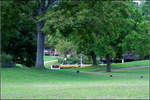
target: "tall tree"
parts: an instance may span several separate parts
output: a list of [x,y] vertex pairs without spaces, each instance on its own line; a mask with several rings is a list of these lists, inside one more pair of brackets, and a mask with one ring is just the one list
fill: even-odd
[[[97,43],[97,54],[101,56],[101,57],[105,57],[106,59],[107,66],[106,71],[111,73],[110,58],[113,58],[122,57],[122,47],[121,49],[122,40],[128,33],[129,29],[126,27],[130,26],[129,21],[130,23],[130,18],[132,6],[127,2],[121,1],[117,2],[113,2],[113,1],[111,2],[106,2],[104,6],[104,8],[102,12],[103,16],[101,20],[100,26],[101,26],[98,31],[99,35],[97,37],[99,38],[96,38],[98,42]],[[99,53],[98,51],[99,48]]]
[[55,7],[50,12],[54,13],[56,14],[52,14],[48,12],[46,16],[45,17],[47,20],[45,26],[44,25],[43,31],[48,33],[52,32],[49,30],[54,30],[58,29],[65,36],[74,35],[74,39],[78,45],[80,49],[80,51],[82,51],[88,55],[88,53],[91,53],[91,55],[95,55],[91,58],[93,58],[93,65],[95,62],[96,55],[97,55],[101,57],[105,57],[107,61],[107,66],[106,71],[109,72],[111,71],[110,60],[110,58],[115,58],[119,57],[121,58],[124,51],[124,47],[122,46],[125,39],[129,34],[133,34],[132,31],[135,31],[134,25],[135,21],[133,20],[132,19],[132,13],[134,13],[132,2],[122,1],[114,2],[116,1],[102,1],[96,0],[88,2],[87,2],[83,0],[83,1],[79,3],[73,2],[75,0],[68,0],[71,2],[62,2],[63,6]]
[[[69,35],[72,35],[72,41],[73,39],[78,46],[78,52],[81,53],[91,56],[91,57],[93,60],[93,64],[96,65],[96,56],[94,51],[93,50],[94,47],[92,46],[94,41],[94,39],[91,33],[93,32],[92,27],[91,27],[93,23],[92,21],[92,17],[89,15],[92,11],[90,13],[90,9],[87,7],[90,5],[92,7],[88,2],[84,1],[85,0],[81,1],[70,0],[68,1],[62,0],[62,2],[58,4],[60,5],[59,7],[55,7],[48,12],[46,17],[44,18],[48,19],[48,20],[45,25],[43,29],[43,31],[47,33],[51,33],[50,29],[51,30],[55,30],[58,29],[65,37],[69,37]],[[55,14],[50,14],[49,12],[51,12]],[[98,2],[97,0],[96,2]]]
[[149,34],[150,27],[149,29],[150,21],[148,20],[149,18],[149,12],[148,14],[149,9],[147,5],[149,3],[147,2],[143,2],[134,9],[132,15],[133,16],[131,20],[132,24],[131,22],[132,27],[130,27],[130,33],[132,34],[128,34],[124,39],[123,45],[122,45],[124,49],[124,51],[136,50],[137,53],[142,57],[149,55],[150,44],[149,46],[150,41],[149,36],[150,38],[150,32]]
[[45,34],[41,31],[44,25],[45,21],[46,20],[38,20],[44,15],[45,15],[48,9],[49,8],[53,6],[53,5],[59,1],[60,0],[14,0],[14,2],[16,5],[20,10],[22,12],[29,17],[34,21],[36,22],[37,38],[37,47],[36,62],[36,67],[40,68],[44,68],[44,60],[43,56],[44,52],[44,44]]

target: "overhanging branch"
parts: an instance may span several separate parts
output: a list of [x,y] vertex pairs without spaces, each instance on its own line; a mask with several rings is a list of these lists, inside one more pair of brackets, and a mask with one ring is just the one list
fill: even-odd
[[18,3],[16,3],[16,7],[27,16],[33,20],[33,21],[37,20],[33,17],[33,15],[28,12],[21,7]]
[[19,8],[23,13],[34,21],[36,20],[31,14],[23,9],[24,8],[19,7]]

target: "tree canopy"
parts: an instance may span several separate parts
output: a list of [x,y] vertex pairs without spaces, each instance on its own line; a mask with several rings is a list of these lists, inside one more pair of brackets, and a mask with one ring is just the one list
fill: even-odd
[[1,14],[2,22],[1,26],[2,28],[2,32],[1,30],[2,36],[2,53],[11,54],[9,55],[13,56],[13,61],[17,63],[19,63],[25,65],[29,67],[34,66],[36,57],[36,31],[35,27],[36,27],[34,22],[23,14],[23,13],[19,11],[14,4],[13,1],[3,1],[1,2],[2,4],[1,6],[2,10]]
[[[63,1],[58,5],[60,6],[54,6],[51,10],[47,12],[47,14],[43,19],[47,20],[44,26],[43,31],[49,34],[54,34],[56,29],[60,31],[65,37],[70,37],[68,36],[72,35],[72,40],[75,41],[78,46],[78,50],[83,53],[87,55],[91,55],[93,59],[93,64],[96,64],[95,60],[96,56],[104,57],[109,59],[110,57],[117,58],[122,58],[122,54],[129,50],[136,50],[140,53],[143,53],[148,54],[148,52],[146,51],[142,51],[142,49],[147,48],[149,43],[148,38],[148,21],[145,21],[145,19],[140,10],[135,8],[133,2],[121,1],[116,2],[112,1],[99,1],[97,0],[88,2],[84,1],[74,2],[74,0],[66,1],[61,0]],[[108,71],[110,71],[109,64],[107,70]],[[144,46],[140,47],[138,47],[142,44],[144,44]],[[130,39],[132,42],[131,44],[129,41]],[[130,46],[130,48],[128,47],[126,46]],[[137,25],[138,22],[138,27]],[[136,43],[138,42],[139,44]]]
[[[39,68],[44,68],[44,61],[43,56],[45,36],[52,39],[50,40],[56,43],[54,47],[59,48],[60,52],[66,54],[71,51],[75,50],[79,54],[83,54],[92,58],[93,64],[95,65],[97,64],[96,59],[98,57],[102,58],[106,58],[107,62],[107,72],[111,71],[110,68],[110,58],[117,59],[117,58],[122,59],[123,57],[122,55],[127,51],[136,50],[140,55],[144,56],[149,54],[149,28],[150,22],[149,24],[148,2],[142,2],[141,5],[136,5],[131,1],[107,1],[93,0],[89,1],[83,0],[47,0],[20,0],[22,1],[15,0],[12,1],[3,1],[2,10],[2,39],[2,50],[7,53],[14,55],[15,59],[20,59],[27,64],[26,59],[32,58],[29,56],[33,56],[32,63],[34,65],[35,53],[36,51],[36,66]],[[62,36],[60,37],[58,36],[58,32]],[[26,49],[28,48],[34,48],[32,50]],[[57,42],[54,37],[57,37]],[[19,47],[20,49],[15,50]],[[12,48],[15,46],[17,48]],[[38,48],[35,50],[36,46]],[[20,52],[24,52],[23,54]],[[17,60],[15,61],[21,61]]]

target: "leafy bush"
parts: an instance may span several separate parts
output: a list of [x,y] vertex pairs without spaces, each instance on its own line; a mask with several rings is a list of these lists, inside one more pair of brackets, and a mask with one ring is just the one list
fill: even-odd
[[14,58],[10,55],[5,53],[2,53],[1,57],[2,67],[13,67],[17,65],[13,62],[12,58],[13,59]]
[[62,64],[63,60],[63,58],[58,58],[58,63]]
[[69,58],[67,58],[66,63],[69,64],[79,64],[80,63],[80,59],[75,58],[72,56]]
[[4,53],[2,53],[2,57],[0,58],[2,58],[2,62],[12,62],[12,56],[8,54]]

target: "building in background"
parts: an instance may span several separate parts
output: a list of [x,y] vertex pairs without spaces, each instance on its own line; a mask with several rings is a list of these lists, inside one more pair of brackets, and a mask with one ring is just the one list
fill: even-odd
[[58,53],[56,49],[44,49],[44,55],[47,56],[59,56],[60,55],[59,52]]

